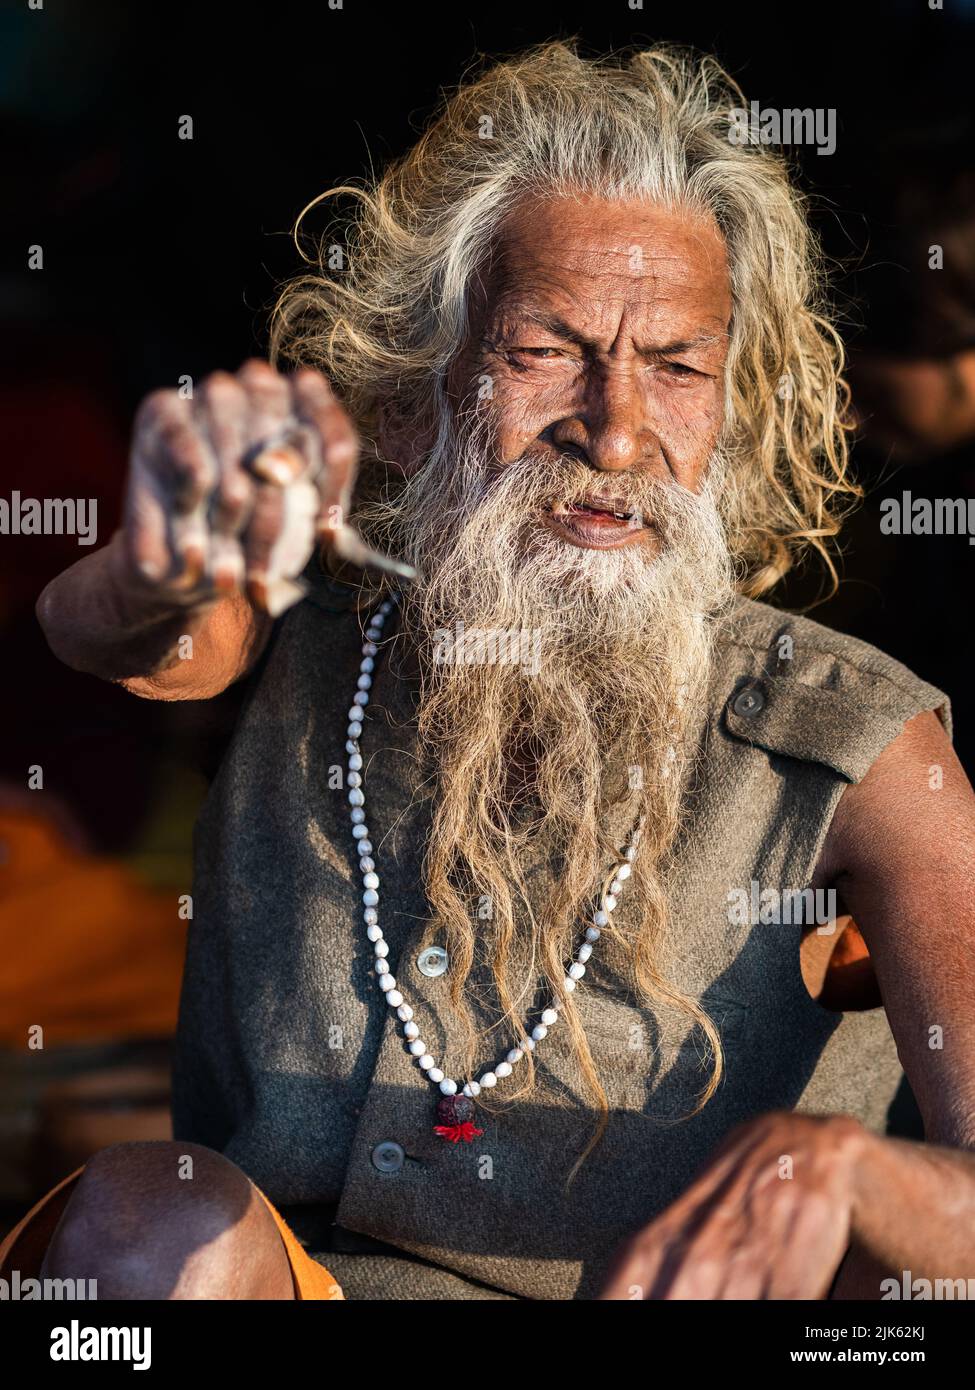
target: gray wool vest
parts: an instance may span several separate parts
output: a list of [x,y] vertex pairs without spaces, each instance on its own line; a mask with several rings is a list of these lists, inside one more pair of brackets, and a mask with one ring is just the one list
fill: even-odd
[[[435,1090],[419,1071],[377,984],[362,921],[361,878],[350,832],[347,792],[331,770],[344,767],[347,715],[364,638],[353,590],[311,566],[309,596],[279,621],[197,825],[194,897],[174,1066],[174,1134],[224,1152],[267,1194],[352,1298],[587,1299],[597,1292],[615,1248],[681,1194],[731,1126],[771,1109],[850,1114],[881,1134],[902,1073],[884,1010],[835,1013],[812,1001],[800,973],[801,925],[751,919],[757,889],[800,890],[809,883],[842,788],[860,780],[913,714],[936,708],[951,732],[946,697],[870,646],[761,604],[738,599],[719,633],[708,709],[702,711],[699,754],[668,881],[670,920],[662,966],[667,979],[701,1004],[721,1032],[726,1070],[718,1091],[701,1112],[686,1119],[703,1084],[700,1031],[683,1014],[637,1003],[608,956],[595,952],[575,997],[610,1107],[609,1128],[566,1192],[568,1171],[593,1134],[596,1114],[580,1096],[574,1058],[557,1026],[538,1048],[538,1088],[529,1100],[477,1116],[485,1134],[470,1144],[446,1144],[432,1132]],[[430,806],[417,796],[412,718],[415,687],[397,656],[394,617],[389,651],[379,660],[362,736],[370,830],[381,881],[382,923],[394,972],[428,1046],[449,1076],[461,1074],[459,1043],[445,1007],[448,976],[429,977],[416,967],[427,907],[420,873]],[[631,829],[640,792],[620,788],[607,822],[620,849]],[[542,892],[552,866],[538,863],[535,883]],[[616,915],[635,910],[623,894]]]

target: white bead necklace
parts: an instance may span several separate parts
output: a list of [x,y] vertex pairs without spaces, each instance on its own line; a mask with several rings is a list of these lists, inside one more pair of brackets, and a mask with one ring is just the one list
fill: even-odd
[[[349,802],[351,806],[352,833],[357,845],[363,885],[364,920],[369,941],[373,944],[378,982],[388,1004],[402,1022],[404,1036],[420,1070],[441,1093],[437,1117],[443,1121],[434,1131],[451,1142],[469,1141],[484,1132],[473,1128],[474,1098],[484,1089],[490,1089],[512,1072],[517,1063],[547,1035],[548,1029],[559,1021],[559,1009],[556,1000],[540,1013],[540,1020],[498,1064],[475,1080],[466,1083],[458,1095],[458,1082],[446,1076],[420,1037],[413,1010],[405,999],[388,967],[389,948],[378,921],[379,880],[366,821],[362,756],[360,743],[378,649],[384,623],[399,597],[395,595],[381,603],[369,621],[347,732]],[[645,820],[641,815],[595,913],[562,984],[567,992],[573,991],[586,972],[586,962],[616,906],[624,882],[630,877]]]

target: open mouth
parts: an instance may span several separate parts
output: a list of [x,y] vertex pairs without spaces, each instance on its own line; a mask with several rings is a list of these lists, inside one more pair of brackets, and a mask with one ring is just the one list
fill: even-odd
[[563,540],[586,549],[606,550],[646,542],[653,526],[624,499],[598,495],[591,495],[583,499],[569,503],[562,501],[554,502],[545,509],[544,521]]
[[587,500],[568,504],[561,502],[554,503],[551,508],[552,515],[559,517],[591,517],[604,520],[632,524],[636,518],[636,514],[620,501],[615,499],[591,498]]

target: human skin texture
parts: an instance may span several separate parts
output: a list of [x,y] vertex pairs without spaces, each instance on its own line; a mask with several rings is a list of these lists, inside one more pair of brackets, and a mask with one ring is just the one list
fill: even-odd
[[[847,1116],[763,1115],[733,1133],[679,1200],[621,1249],[602,1298],[806,1298],[880,1295],[879,1277],[905,1269],[929,1278],[975,1277],[975,950],[975,798],[936,715],[913,718],[859,784],[846,787],[827,835],[814,886],[837,888],[863,937],[903,1064],[922,1111],[927,1145],[873,1137]],[[698,489],[722,427],[731,294],[725,249],[717,228],[682,211],[593,198],[530,200],[512,214],[472,303],[472,330],[450,373],[449,390],[458,407],[480,375],[491,376],[499,467],[531,450],[573,454],[593,469],[593,499],[606,505],[638,473]],[[210,377],[195,411],[178,414],[169,392],[150,398],[137,423],[125,526],[106,549],[79,562],[48,587],[38,606],[54,651],[72,665],[121,682],[137,694],[163,699],[207,698],[243,674],[259,655],[270,625],[258,606],[291,477],[268,478],[263,496],[239,469],[240,451],[286,411],[296,409],[311,433],[306,459],[322,497],[317,536],[327,538],[326,510],[349,492],[356,464],[353,426],[317,372],[284,378],[264,363],[251,363],[235,376]],[[539,517],[570,546],[654,544],[652,517],[639,527],[597,517]],[[166,540],[166,517],[196,510],[213,487],[224,489],[221,579],[213,565],[212,537],[199,528],[176,554]],[[388,456],[408,470],[426,442],[400,420],[389,420],[381,441]],[[179,662],[175,640],[193,633],[196,660]],[[929,1029],[943,1029],[944,1048],[929,1048]],[[931,766],[942,768],[941,786],[932,791]]]

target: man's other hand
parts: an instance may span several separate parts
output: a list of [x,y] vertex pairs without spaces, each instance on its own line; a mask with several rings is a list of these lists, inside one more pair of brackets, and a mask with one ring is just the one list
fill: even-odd
[[599,1299],[606,1300],[797,1300],[825,1298],[849,1243],[853,1215],[856,1166],[868,1133],[851,1117],[814,1117],[775,1111],[734,1129],[684,1195],[619,1250]]

